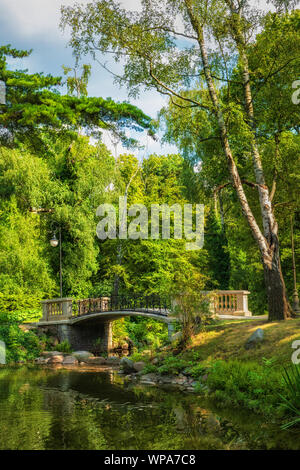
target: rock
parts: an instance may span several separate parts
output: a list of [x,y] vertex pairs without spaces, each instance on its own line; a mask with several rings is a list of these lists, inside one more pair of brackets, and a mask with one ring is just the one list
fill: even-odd
[[120,358],[116,356],[112,356],[107,358],[107,364],[112,365],[119,365],[120,363]]
[[35,358],[35,363],[38,364],[45,362],[46,359],[42,357],[37,357],[39,358]]
[[163,384],[168,384],[172,383],[173,377],[167,376],[161,376],[160,378],[160,382]]
[[105,358],[101,356],[97,356],[99,357],[89,357],[85,362],[90,365],[102,365],[107,363],[105,362],[107,362]]
[[47,363],[50,364],[61,364],[64,360],[64,356],[62,355],[55,355],[57,356],[53,356],[49,358]]
[[181,374],[178,376],[173,378],[172,383],[178,385],[182,385],[186,383],[187,381],[186,377]]
[[133,365],[135,371],[139,372],[143,370],[144,369],[146,365],[145,362],[141,361],[137,362],[136,361]]
[[54,356],[57,356],[62,355],[64,354],[58,351],[45,351],[41,353],[42,356],[46,358],[50,358]]
[[135,369],[134,370],[134,365],[133,361],[126,357],[123,357],[120,361],[120,365],[124,371],[124,372],[129,373],[133,372]]
[[150,373],[142,376],[140,382],[144,384],[152,385],[156,385],[158,381],[158,377],[154,373]]
[[76,351],[71,355],[73,356],[80,362],[85,362],[91,357],[93,357],[93,354],[87,351]]
[[63,365],[76,365],[78,364],[78,360],[73,356],[66,356],[63,361]]
[[264,331],[260,328],[254,331],[254,332],[248,339],[245,344],[245,349],[248,349],[246,350],[253,348],[258,344],[262,342],[264,338]]

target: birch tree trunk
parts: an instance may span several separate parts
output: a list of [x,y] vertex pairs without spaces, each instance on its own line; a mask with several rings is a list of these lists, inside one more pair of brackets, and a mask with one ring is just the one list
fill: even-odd
[[[254,172],[259,195],[263,232],[261,230],[254,216],[250,207],[233,157],[228,138],[228,134],[222,110],[211,73],[204,36],[203,26],[194,10],[192,0],[184,0],[188,15],[198,40],[205,77],[213,109],[218,121],[220,136],[224,153],[226,157],[229,171],[233,186],[236,191],[243,213],[247,220],[254,238],[259,248],[262,261],[267,292],[269,315],[269,320],[283,320],[291,316],[291,309],[287,299],[285,285],[281,270],[278,235],[278,225],[274,216],[268,188],[266,185],[260,156],[255,136],[254,117],[247,57],[238,25],[233,35],[238,47],[243,68],[243,81],[245,97],[245,106],[251,130],[251,144]],[[228,0],[229,7],[233,3]]]

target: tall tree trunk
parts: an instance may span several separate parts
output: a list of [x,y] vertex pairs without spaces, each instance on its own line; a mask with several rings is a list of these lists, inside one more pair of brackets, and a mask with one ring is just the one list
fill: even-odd
[[[233,0],[226,0],[231,12],[232,20],[232,34],[238,48],[243,74],[243,82],[245,101],[245,109],[251,134],[251,144],[254,172],[258,190],[260,204],[264,235],[267,241],[269,249],[269,257],[265,258],[262,254],[269,310],[269,320],[278,320],[285,319],[291,316],[292,310],[287,298],[285,284],[281,268],[278,234],[278,225],[274,215],[272,204],[273,192],[270,193],[265,181],[262,163],[256,136],[256,127],[254,109],[250,79],[248,58],[246,50],[246,45],[242,28],[242,6],[237,14],[233,9]],[[276,140],[276,151],[278,151],[278,143]]]
[[265,283],[267,291],[267,295],[269,311],[269,320],[272,321],[286,319],[291,316],[291,308],[287,298],[285,285],[281,269],[281,264],[280,260],[278,239],[276,239],[272,254],[271,263],[267,260],[263,260]]
[[[273,212],[268,189],[265,183],[261,161],[255,138],[255,133],[252,134],[251,143],[254,171],[256,179],[256,183],[259,193],[262,220],[264,233],[262,233],[249,205],[231,150],[228,137],[227,129],[217,93],[211,73],[206,47],[204,36],[203,26],[194,10],[192,0],[184,0],[189,18],[196,34],[200,48],[203,67],[207,85],[214,112],[218,121],[220,136],[222,145],[227,161],[229,171],[233,186],[235,189],[241,205],[243,213],[247,220],[252,232],[252,234],[260,250],[262,262],[264,268],[270,320],[283,320],[287,318],[291,315],[291,310],[287,299],[285,286],[281,270],[278,238],[277,234],[278,228]],[[243,75],[245,96],[246,105],[246,109],[250,122],[253,123],[253,109],[248,69],[244,67],[244,71]],[[241,59],[245,61],[245,55]]]

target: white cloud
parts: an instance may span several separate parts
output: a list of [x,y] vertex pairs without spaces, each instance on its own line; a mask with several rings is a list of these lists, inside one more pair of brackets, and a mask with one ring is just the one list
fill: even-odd
[[[58,27],[60,20],[60,8],[62,4],[67,5],[71,5],[76,2],[73,0],[1,0],[0,9],[0,18],[5,18],[6,22],[11,24],[19,35],[30,37],[42,35],[47,37],[49,35],[56,39],[59,34]],[[87,3],[88,0],[81,0],[81,3]]]

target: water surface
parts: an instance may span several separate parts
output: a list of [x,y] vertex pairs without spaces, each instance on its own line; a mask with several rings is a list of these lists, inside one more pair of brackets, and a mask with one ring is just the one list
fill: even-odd
[[114,371],[86,370],[79,368],[66,370],[23,366],[12,368],[6,367],[0,368],[0,449],[38,450],[49,449],[79,449],[118,450],[129,449],[160,450],[183,449],[187,450],[200,449],[300,449],[300,435],[298,431],[281,431],[277,425],[268,422],[262,417],[237,410],[218,410],[198,396],[182,392],[140,385],[125,385],[121,377]]

